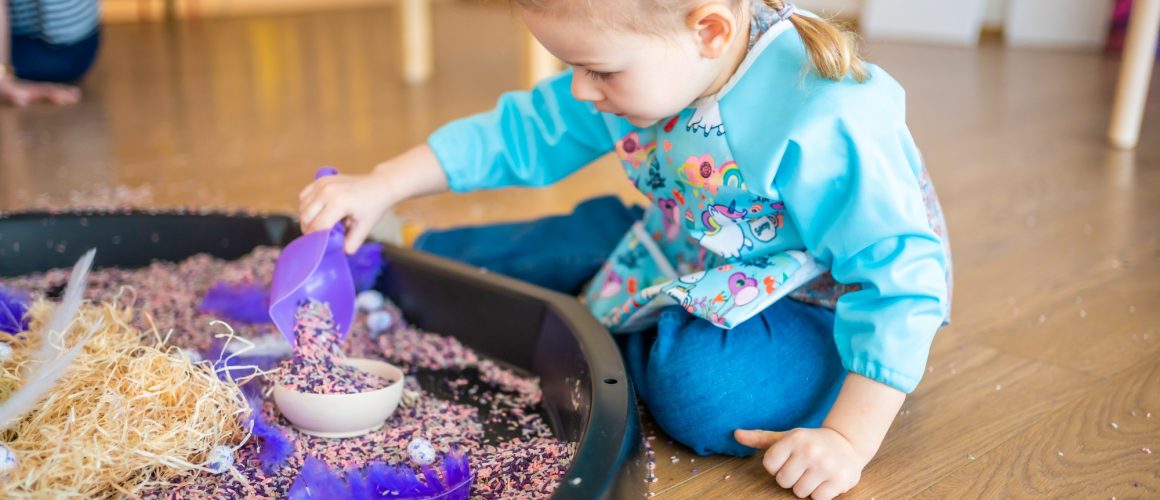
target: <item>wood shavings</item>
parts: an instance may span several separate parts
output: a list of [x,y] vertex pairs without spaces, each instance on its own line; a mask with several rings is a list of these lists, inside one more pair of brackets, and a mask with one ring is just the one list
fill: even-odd
[[[54,388],[36,408],[0,435],[0,440],[20,461],[7,481],[0,483],[0,497],[62,497],[115,498],[140,495],[146,489],[206,470],[210,452],[217,446],[232,446],[246,439],[239,416],[251,411],[237,385],[219,379],[208,363],[192,363],[175,348],[165,346],[156,330],[143,333],[131,325],[133,311],[111,304],[83,306],[76,320],[80,328],[102,325]],[[0,401],[23,385],[22,373],[37,347],[23,338],[15,338],[13,361],[0,366]],[[49,308],[42,304],[33,309],[33,324],[44,321]],[[156,346],[145,345],[141,339],[151,334]]]

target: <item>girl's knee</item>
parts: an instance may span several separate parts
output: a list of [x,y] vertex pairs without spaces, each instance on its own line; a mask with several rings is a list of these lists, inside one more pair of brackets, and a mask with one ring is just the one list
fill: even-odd
[[706,455],[719,454],[737,456],[748,456],[755,451],[738,443],[733,436],[738,419],[726,412],[707,412],[694,410],[688,411],[686,405],[681,402],[657,398],[656,403],[650,406],[650,411],[659,426],[668,436],[693,450],[697,455]]

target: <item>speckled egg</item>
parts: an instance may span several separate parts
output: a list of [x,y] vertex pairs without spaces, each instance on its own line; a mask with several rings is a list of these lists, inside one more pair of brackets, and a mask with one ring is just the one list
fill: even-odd
[[390,329],[394,321],[394,319],[388,311],[375,311],[369,314],[366,319],[366,323],[372,334],[375,335],[383,333]]
[[227,446],[221,445],[214,448],[210,453],[207,462],[207,467],[213,472],[219,474],[228,470],[234,465],[234,453],[233,449]]
[[435,450],[431,443],[426,439],[422,438],[415,438],[409,444],[407,450],[411,461],[418,465],[429,465],[435,462],[437,455]]
[[360,310],[368,312],[382,309],[385,303],[385,299],[381,293],[375,290],[366,290],[359,293],[356,298],[356,307]]
[[10,449],[3,445],[0,445],[0,475],[1,475],[16,468],[18,464],[16,456]]

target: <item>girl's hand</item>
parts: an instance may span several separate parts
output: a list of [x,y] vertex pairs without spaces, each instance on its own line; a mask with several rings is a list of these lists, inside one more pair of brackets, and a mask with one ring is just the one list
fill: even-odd
[[425,143],[416,146],[396,157],[380,164],[369,174],[328,176],[314,181],[300,193],[299,215],[303,232],[307,233],[319,230],[328,230],[339,222],[345,220],[348,225],[344,249],[349,254],[353,254],[362,244],[375,224],[392,205],[415,196],[437,193],[448,190],[448,179],[433,151]]
[[339,175],[323,177],[308,185],[300,194],[299,216],[303,233],[329,229],[341,221],[347,221],[347,229],[344,250],[352,255],[363,243],[374,226],[392,204],[390,175],[377,171],[366,175]]
[[48,83],[32,82],[14,79],[0,80],[0,103],[23,107],[33,102],[42,101],[58,105],[69,105],[77,103],[80,99],[81,93],[78,87]]
[[828,500],[848,491],[859,482],[861,472],[871,457],[864,457],[847,438],[835,430],[823,427],[816,429],[799,428],[784,433],[755,430],[735,430],[734,437],[743,445],[758,449],[765,449],[763,465],[782,487],[790,489],[800,498],[811,497],[816,500]]

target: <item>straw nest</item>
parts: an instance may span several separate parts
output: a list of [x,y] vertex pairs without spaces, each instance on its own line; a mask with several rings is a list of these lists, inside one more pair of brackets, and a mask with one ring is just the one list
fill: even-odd
[[[19,465],[0,481],[0,497],[136,497],[151,489],[210,471],[206,466],[210,451],[222,445],[235,449],[248,438],[242,422],[251,410],[237,384],[220,380],[208,362],[193,363],[166,342],[155,327],[146,333],[132,327],[133,310],[112,304],[84,305],[71,328],[82,331],[100,322],[100,327],[65,374],[32,411],[0,434],[0,442],[15,454]],[[25,335],[2,338],[15,350],[13,358],[0,363],[0,403],[19,388],[35,363],[29,360],[39,346]],[[41,302],[31,310],[34,332],[50,314],[52,306]]]

